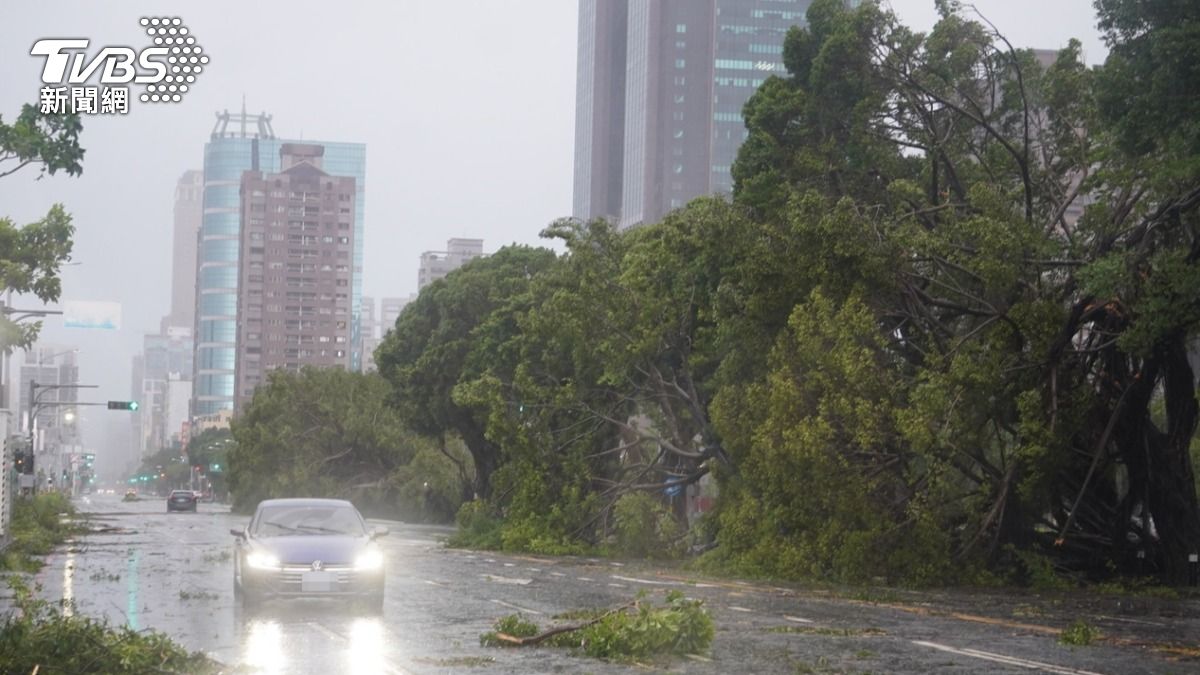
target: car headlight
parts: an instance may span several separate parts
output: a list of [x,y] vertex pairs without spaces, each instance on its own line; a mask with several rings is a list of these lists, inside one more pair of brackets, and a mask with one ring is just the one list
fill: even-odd
[[377,570],[381,568],[383,564],[383,556],[381,552],[377,550],[368,550],[358,556],[355,561],[355,569],[360,570]]
[[281,566],[278,558],[268,553],[255,552],[247,555],[246,559],[246,563],[249,567],[257,569],[277,569]]

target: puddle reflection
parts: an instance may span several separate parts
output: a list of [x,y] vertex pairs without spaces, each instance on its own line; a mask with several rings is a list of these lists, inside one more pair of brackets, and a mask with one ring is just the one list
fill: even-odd
[[353,621],[350,627],[349,661],[350,673],[373,673],[384,672],[386,664],[384,658],[385,646],[384,642],[385,632],[379,618],[358,618]]
[[248,623],[245,644],[245,654],[243,660],[244,664],[256,669],[259,673],[274,674],[284,672],[286,663],[283,647],[282,630],[278,622],[271,620],[252,620]]
[[386,657],[388,650],[388,633],[380,617],[363,615],[353,609],[297,600],[289,602],[275,602],[243,616],[240,663],[252,672],[267,674],[290,672],[305,672],[322,673],[343,672],[356,674],[391,673],[396,670]]

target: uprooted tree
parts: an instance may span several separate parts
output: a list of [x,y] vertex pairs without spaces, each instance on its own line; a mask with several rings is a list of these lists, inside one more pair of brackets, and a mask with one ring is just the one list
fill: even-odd
[[378,358],[401,412],[424,434],[458,431],[475,453],[484,508],[503,521],[502,546],[551,550],[606,542],[617,502],[632,491],[666,502],[665,492],[712,472],[720,485],[713,560],[753,574],[926,582],[968,578],[984,569],[1019,578],[1043,560],[1090,574],[1153,572],[1172,582],[1185,578],[1188,553],[1200,550],[1200,522],[1191,454],[1198,419],[1191,354],[1200,322],[1200,137],[1193,99],[1175,94],[1200,88],[1192,69],[1198,9],[1167,1],[1102,0],[1096,4],[1113,53],[1102,68],[1085,67],[1076,42],[1054,55],[1013,48],[984,18],[941,1],[942,18],[929,34],[913,33],[877,4],[818,0],[784,42],[785,77],[768,78],[743,109],[749,135],[734,166],[735,200],[700,199],[656,223],[621,232],[604,223],[557,222],[544,233],[566,243],[563,255],[507,249],[490,261],[477,261],[427,289],[390,334]]
[[[1196,120],[1171,92],[1195,88],[1194,73],[1173,69],[1171,85],[1143,88],[1152,60],[1166,57],[1148,44],[1164,32],[1195,30],[1198,12],[1173,3],[1098,2],[1113,54],[1102,69],[1084,68],[1077,43],[1041,63],[1034,53],[1015,49],[983,19],[971,20],[952,2],[940,2],[943,18],[928,35],[913,33],[872,3],[852,11],[828,0],[812,5],[808,29],[793,29],[783,51],[790,77],[769,79],[745,108],[750,137],[735,167],[738,202],[752,208],[776,247],[796,252],[780,266],[822,270],[811,300],[797,306],[783,340],[775,345],[773,377],[759,396],[729,407],[744,426],[777,432],[727,442],[746,448],[746,469],[725,515],[729,538],[746,558],[782,552],[798,559],[869,560],[866,550],[851,552],[845,539],[866,535],[855,547],[908,550],[914,541],[933,547],[928,577],[953,560],[1003,561],[1011,552],[1039,551],[1072,568],[1102,573],[1109,564],[1132,573],[1137,550],[1169,581],[1185,579],[1188,553],[1200,550],[1200,526],[1190,449],[1197,422],[1195,376],[1189,362],[1200,315],[1200,174],[1197,170]],[[782,465],[767,458],[780,454],[851,477],[856,494],[809,492],[763,483]],[[816,535],[823,518],[844,508],[842,544]],[[804,545],[761,547],[769,528]],[[1195,45],[1176,38],[1162,42],[1181,56]],[[751,505],[766,510],[768,523],[750,527]],[[1138,128],[1142,112],[1159,123]],[[816,357],[822,348],[842,362]],[[824,509],[811,502],[824,493]]]

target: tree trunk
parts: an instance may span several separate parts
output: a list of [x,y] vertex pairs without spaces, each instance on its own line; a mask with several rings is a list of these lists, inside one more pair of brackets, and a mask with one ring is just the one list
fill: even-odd
[[1196,428],[1198,409],[1195,397],[1193,372],[1188,362],[1185,344],[1182,339],[1172,339],[1160,352],[1165,366],[1163,382],[1167,415],[1167,433],[1149,427],[1146,434],[1147,460],[1150,466],[1148,500],[1158,538],[1160,556],[1165,579],[1170,584],[1182,584],[1188,582],[1189,568],[1188,555],[1200,553],[1200,518],[1195,489],[1194,470],[1190,456],[1190,445]]

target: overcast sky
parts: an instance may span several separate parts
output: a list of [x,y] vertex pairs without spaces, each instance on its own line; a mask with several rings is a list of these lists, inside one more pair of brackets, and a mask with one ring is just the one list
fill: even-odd
[[[244,95],[248,111],[271,113],[277,137],[366,143],[367,149],[364,294],[376,298],[414,293],[420,252],[443,249],[448,237],[483,238],[487,252],[512,242],[538,244],[538,232],[552,220],[571,213],[577,11],[576,0],[459,0],[195,2],[42,2],[8,2],[0,22],[0,116],[11,122],[23,103],[37,101],[43,58],[28,55],[33,41],[45,38],[88,38],[92,49],[107,45],[145,46],[148,38],[138,22],[141,16],[179,16],[212,60],[181,103],[165,105],[131,103],[129,115],[86,117],[81,142],[87,151],[81,178],[54,177],[35,182],[32,170],[0,180],[0,213],[21,223],[40,218],[55,201],[65,203],[77,227],[74,259],[81,264],[64,269],[64,299],[119,301],[123,307],[123,327],[117,332],[65,330],[50,319],[42,332],[47,341],[80,348],[81,382],[101,385],[96,401],[129,396],[131,358],[169,310],[173,188],[186,169],[202,169],[203,149],[220,109],[239,110]],[[1106,53],[1097,33],[1090,0],[979,0],[974,4],[1017,46],[1057,48],[1077,36],[1090,63],[1101,63]],[[86,412],[86,439],[100,447],[126,435],[129,418],[106,412]],[[936,18],[933,0],[891,0],[890,5],[907,25],[927,30]]]

